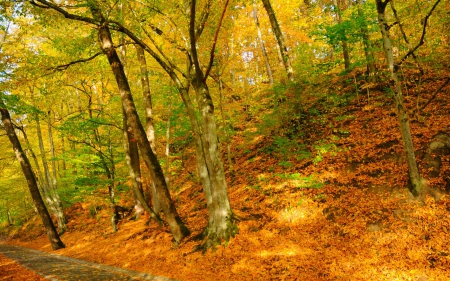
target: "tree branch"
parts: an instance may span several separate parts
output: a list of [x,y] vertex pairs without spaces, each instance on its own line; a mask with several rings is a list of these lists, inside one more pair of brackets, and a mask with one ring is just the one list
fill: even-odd
[[203,81],[204,79],[203,73],[200,67],[196,45],[197,43],[195,22],[196,12],[196,0],[191,0],[190,15],[190,24],[189,29],[191,53],[196,75],[197,81]]
[[222,25],[223,20],[229,3],[229,0],[227,0],[218,24],[215,34],[213,43],[210,54],[210,59],[209,64],[205,73],[204,79],[206,80],[207,79],[213,65],[214,58],[216,45],[217,43],[219,32]]
[[[35,0],[38,2],[42,4],[43,5],[37,5],[41,8],[49,8],[54,10],[62,14],[66,18],[85,22],[90,23],[96,26],[99,26],[100,24],[99,22],[92,18],[72,14],[63,9],[57,5],[51,2],[44,0]],[[30,3],[32,4],[34,3],[31,3],[35,1],[31,0]]]
[[426,33],[426,29],[429,17],[430,17],[432,13],[435,9],[438,4],[439,4],[441,0],[437,0],[430,11],[428,13],[425,17],[424,20],[423,29],[421,37],[419,42],[414,48],[409,50],[409,51],[394,67],[398,69],[404,61],[416,51],[419,47],[423,45],[425,41],[424,41]]
[[71,66],[72,65],[76,64],[90,61],[94,59],[98,56],[103,54],[103,52],[99,52],[88,58],[76,60],[63,65],[59,65],[55,67],[46,68],[48,69],[46,70],[52,70],[61,71],[65,70]]
[[448,77],[446,81],[435,91],[427,102],[420,107],[417,111],[421,111],[433,101],[441,90],[447,85],[448,85],[450,81],[450,77]]

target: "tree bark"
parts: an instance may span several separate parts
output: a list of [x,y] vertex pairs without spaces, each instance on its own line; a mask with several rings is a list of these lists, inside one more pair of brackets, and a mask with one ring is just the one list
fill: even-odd
[[95,19],[103,25],[98,27],[98,34],[101,48],[107,57],[118,86],[121,97],[123,107],[125,111],[128,121],[131,126],[143,158],[155,183],[157,196],[161,204],[172,234],[176,242],[181,242],[183,238],[187,236],[190,232],[182,222],[170,197],[161,167],[156,156],[153,152],[147,139],[145,131],[139,119],[131,93],[130,87],[121,62],[113,44],[110,31],[108,27],[105,23],[106,21],[98,7],[95,4],[90,7],[91,12]]
[[376,4],[377,6],[379,27],[382,35],[384,50],[390,73],[390,82],[394,95],[394,99],[397,109],[397,113],[399,121],[400,127],[406,159],[408,166],[410,185],[409,187],[413,195],[417,197],[417,196],[421,195],[422,188],[422,184],[420,175],[415,156],[408,115],[403,103],[403,96],[401,86],[395,65],[390,38],[389,37],[388,25],[385,16],[385,9],[388,1],[376,0]]
[[219,148],[218,138],[216,125],[214,117],[214,106],[206,81],[206,77],[201,68],[196,46],[195,17],[195,10],[196,0],[191,0],[190,21],[189,33],[190,41],[190,51],[193,65],[191,66],[195,73],[191,78],[191,83],[195,89],[200,116],[202,131],[201,139],[203,146],[203,155],[205,162],[211,185],[210,192],[211,200],[208,205],[209,215],[209,220],[208,225],[203,233],[205,239],[203,248],[207,249],[221,243],[222,239],[227,241],[238,232],[238,228],[235,222],[235,218],[229,202],[224,170]]
[[[149,80],[147,65],[144,51],[142,47],[136,44],[136,50],[139,63],[140,67],[141,81],[143,93],[145,104],[145,114],[146,122],[145,126],[148,140],[150,144],[152,151],[156,156],[156,147],[155,132],[152,112],[153,110],[151,94]],[[157,214],[161,211],[161,206],[156,195],[156,189],[155,184],[153,178],[151,183],[152,195],[153,211]]]
[[365,21],[365,16],[363,10],[363,6],[364,0],[358,0],[358,16],[362,19],[363,23],[361,27],[361,32],[363,40],[364,46],[364,51],[366,59],[367,70],[367,74],[369,77],[369,81],[371,81],[373,76],[375,72],[375,59],[372,50],[372,46],[369,35],[367,23]]
[[54,226],[50,216],[40,194],[35,176],[32,170],[31,165],[22,148],[19,140],[14,130],[10,116],[8,110],[0,106],[0,111],[2,118],[2,122],[4,126],[6,132],[11,143],[16,156],[20,164],[25,177],[27,181],[30,192],[34,203],[36,207],[41,218],[45,228],[53,250],[57,250],[65,247],[58,234]]
[[67,226],[66,225],[66,219],[62,208],[62,204],[56,190],[53,185],[53,183],[49,169],[45,154],[45,149],[44,147],[42,134],[40,124],[39,118],[36,114],[36,122],[37,132],[42,161],[45,177],[44,185],[41,187],[44,192],[44,196],[52,212],[57,219],[58,227],[59,232],[62,233],[66,230]]
[[[346,40],[347,39],[345,39],[341,41],[342,48],[343,50],[344,66],[346,71],[348,71],[350,68],[350,59],[348,47]],[[338,24],[342,23],[341,10],[338,4],[337,0],[334,0],[333,3],[335,7],[336,11],[336,16]],[[345,33],[344,36],[345,38]]]
[[263,5],[269,17],[272,29],[274,33],[278,43],[282,56],[284,65],[288,78],[290,81],[294,81],[294,73],[286,44],[285,43],[284,35],[283,35],[274,11],[271,5],[270,0],[262,0]]
[[264,60],[266,66],[266,70],[269,80],[270,85],[273,85],[273,77],[271,68],[269,60],[264,42],[262,36],[262,34],[258,17],[257,13],[257,9],[255,1],[253,3],[253,15],[255,22],[257,30],[258,39],[261,50]]

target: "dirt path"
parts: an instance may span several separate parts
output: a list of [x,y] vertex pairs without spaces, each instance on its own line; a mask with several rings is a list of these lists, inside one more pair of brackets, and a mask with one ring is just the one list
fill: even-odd
[[65,280],[69,281],[88,280],[103,280],[116,281],[141,280],[164,281],[174,281],[174,279],[165,278],[135,271],[132,271],[104,265],[97,264],[80,260],[43,252],[21,247],[3,244],[0,244],[0,254],[17,262],[22,266],[31,270],[50,280]]

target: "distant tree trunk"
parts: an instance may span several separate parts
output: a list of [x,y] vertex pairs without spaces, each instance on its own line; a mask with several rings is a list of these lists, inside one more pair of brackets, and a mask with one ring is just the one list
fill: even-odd
[[56,190],[57,186],[57,173],[56,158],[54,145],[53,138],[51,120],[51,113],[50,111],[47,117],[48,117],[47,123],[48,127],[48,131],[50,148],[52,159],[51,158],[52,170],[52,185]]
[[[65,151],[65,142],[64,135],[61,135],[61,153],[63,157],[62,158],[62,170],[65,171],[66,171],[67,167],[66,168]],[[64,103],[61,103],[61,114],[62,116],[63,112],[64,106],[63,108]]]
[[[345,38],[341,41],[342,49],[343,49],[344,65],[345,69],[347,72],[350,68],[350,59],[348,47],[347,43]],[[336,16],[338,24],[342,23],[341,9],[340,8],[338,4],[337,0],[333,0],[334,5],[336,10]],[[345,37],[345,33],[344,36]]]
[[52,212],[57,219],[59,233],[63,233],[66,229],[66,219],[62,208],[62,204],[56,190],[53,185],[52,177],[51,176],[46,158],[45,151],[41,129],[40,125],[39,116],[36,115],[36,125],[39,144],[45,177],[45,184],[41,187],[44,192],[44,196]]
[[[123,142],[125,153],[126,162],[129,169],[129,174],[131,179],[132,185],[132,189],[135,201],[135,205],[134,207],[135,213],[135,217],[138,218],[144,213],[145,209],[143,204],[146,204],[145,199],[143,203],[139,199],[140,197],[138,193],[143,194],[143,190],[142,186],[139,153],[138,147],[136,142],[133,138],[132,130],[130,125],[128,123],[124,108],[122,108],[123,118]],[[126,75],[126,46],[124,43],[123,33],[120,38],[120,42],[122,45],[119,51],[121,61],[122,61],[125,73]],[[119,8],[122,15],[123,15],[123,6],[124,5],[120,4]],[[152,213],[148,212],[151,216]]]
[[257,29],[258,40],[264,60],[266,66],[266,70],[269,80],[270,85],[273,85],[273,77],[271,68],[265,45],[262,36],[262,34],[258,17],[257,13],[257,9],[255,1],[253,3],[253,15]]
[[167,121],[166,130],[166,143],[165,154],[166,158],[165,169],[166,182],[169,188],[169,178],[170,158],[170,137],[171,113],[171,104],[169,100],[168,111]]
[[[141,81],[143,92],[144,99],[145,103],[145,112],[146,122],[145,126],[148,140],[150,144],[152,151],[156,156],[156,147],[155,132],[152,111],[153,111],[151,93],[150,89],[149,78],[146,60],[144,51],[142,47],[136,44],[136,50],[139,63],[140,67]],[[153,209],[156,214],[160,213],[161,208],[160,203],[156,195],[156,189],[155,184],[153,178],[152,181],[151,186],[152,190],[152,197]]]
[[379,27],[382,35],[385,54],[390,73],[390,79],[394,94],[394,98],[397,109],[404,150],[405,150],[407,165],[408,163],[409,179],[411,184],[410,189],[414,196],[418,196],[421,194],[422,184],[420,175],[415,156],[408,115],[403,103],[403,95],[394,60],[391,43],[389,36],[388,25],[385,15],[385,8],[388,1],[376,0],[376,4],[377,6]]
[[124,147],[126,154],[126,159],[129,170],[130,177],[132,181],[132,186],[133,192],[135,199],[135,211],[137,219],[143,212],[145,210],[150,216],[153,219],[161,225],[162,222],[158,215],[150,208],[145,200],[143,193],[142,183],[140,171],[140,163],[137,143],[133,136],[131,126],[127,123],[126,114],[127,113],[123,112],[124,116],[123,118],[124,128]]
[[285,67],[288,78],[290,81],[294,81],[294,73],[286,44],[285,43],[284,35],[282,33],[274,11],[271,5],[270,0],[262,0],[262,2],[267,13],[268,14],[272,29],[274,33],[276,38],[282,55],[284,66]]
[[131,93],[130,87],[121,62],[115,49],[108,26],[106,25],[106,21],[101,12],[97,6],[99,4],[95,3],[90,6],[93,17],[102,24],[98,29],[98,33],[101,47],[107,57],[118,86],[121,97],[123,107],[126,113],[127,119],[133,130],[134,136],[137,142],[143,158],[155,183],[157,195],[160,202],[172,234],[176,242],[181,242],[183,238],[187,236],[190,232],[182,222],[170,197],[161,167],[156,156],[153,152],[148,142],[146,134],[137,114]]
[[65,247],[58,234],[54,226],[50,216],[47,210],[40,194],[34,173],[33,173],[31,165],[22,148],[19,140],[14,130],[8,110],[4,108],[2,104],[0,104],[0,112],[2,116],[2,122],[9,139],[13,147],[13,149],[20,164],[25,177],[27,180],[28,185],[32,198],[44,225],[53,250],[57,250]]
[[[46,184],[45,179],[43,175],[43,173],[40,167],[39,162],[35,153],[29,141],[28,136],[23,126],[22,126],[19,128],[22,133],[23,134],[27,149],[30,153],[36,168],[37,175],[37,179],[38,187],[40,187],[42,190],[43,185]],[[45,193],[43,192],[45,191],[41,190],[42,193]],[[35,175],[36,177],[36,172]]]
[[362,19],[361,32],[363,40],[364,46],[364,51],[366,59],[367,71],[367,75],[369,76],[369,80],[372,80],[372,78],[375,72],[375,59],[372,50],[372,46],[369,35],[368,27],[365,18],[363,7],[364,0],[358,0],[358,16]]

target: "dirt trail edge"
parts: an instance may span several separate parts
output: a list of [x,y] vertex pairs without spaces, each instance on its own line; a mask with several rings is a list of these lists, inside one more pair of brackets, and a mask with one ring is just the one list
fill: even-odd
[[59,281],[59,280],[76,281],[82,280],[117,281],[140,280],[163,281],[177,281],[166,277],[153,276],[149,274],[98,264],[58,255],[48,253],[26,248],[10,245],[0,243],[0,253],[9,258],[15,261],[22,266],[35,272],[50,280]]

